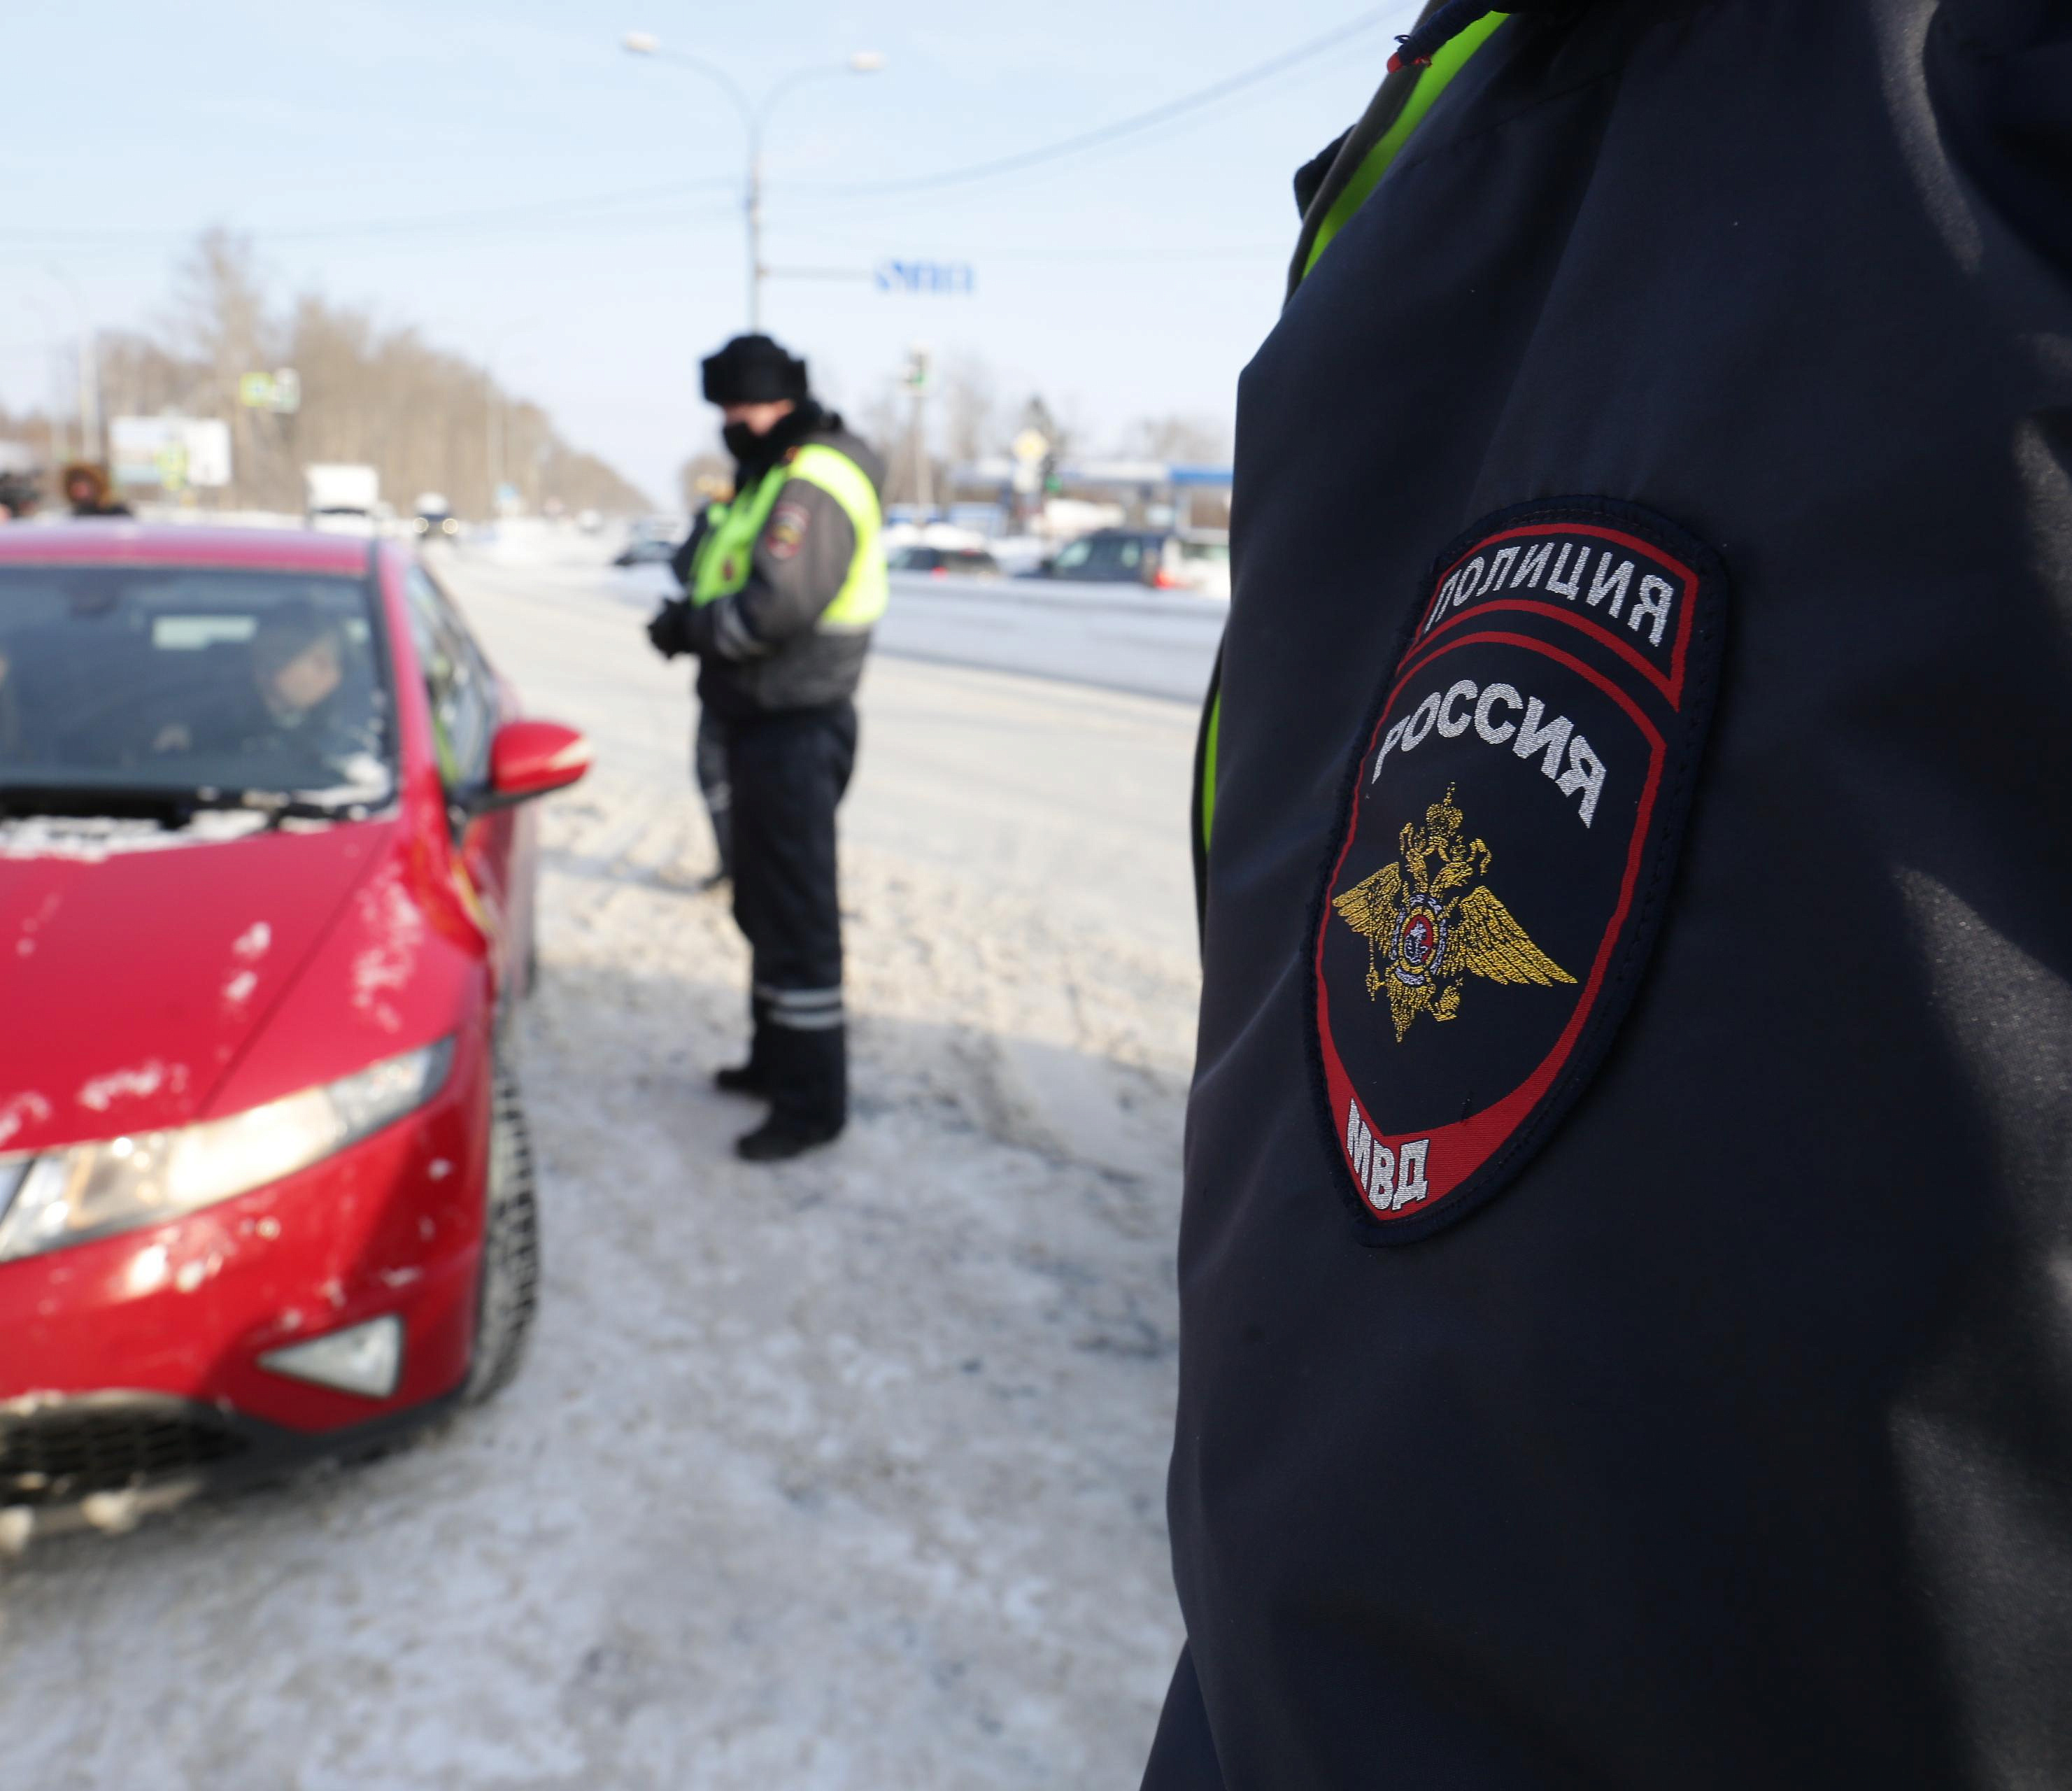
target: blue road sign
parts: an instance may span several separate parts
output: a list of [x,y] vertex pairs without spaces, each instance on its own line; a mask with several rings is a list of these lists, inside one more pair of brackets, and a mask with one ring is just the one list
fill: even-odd
[[923,295],[970,296],[975,290],[975,274],[968,263],[890,258],[879,262],[873,272],[875,283],[879,292]]

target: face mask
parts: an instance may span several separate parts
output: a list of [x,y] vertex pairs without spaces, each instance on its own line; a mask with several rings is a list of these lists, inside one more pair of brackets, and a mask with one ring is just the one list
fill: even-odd
[[764,440],[744,422],[726,423],[722,432],[722,440],[728,451],[738,461],[748,460],[754,456]]

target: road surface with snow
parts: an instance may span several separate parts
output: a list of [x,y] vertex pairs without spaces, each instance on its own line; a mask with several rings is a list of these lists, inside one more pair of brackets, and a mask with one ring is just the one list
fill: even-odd
[[[844,817],[857,1119],[836,1149],[775,1170],[737,1164],[727,1147],[758,1112],[709,1089],[742,1035],[744,957],[720,900],[694,892],[710,846],[688,786],[687,673],[652,659],[624,591],[570,548],[505,546],[448,558],[448,580],[534,707],[590,728],[601,754],[590,781],[545,811],[541,989],[520,1024],[520,1060],[544,1166],[545,1303],[525,1370],[500,1400],[385,1462],[153,1520],[132,1534],[41,1539],[0,1571],[0,1722],[9,1738],[7,1780],[45,1791],[376,1788],[1092,1788],[1135,1784],[1178,1641],[1161,1511],[1175,1361],[1173,1247],[1195,980],[1184,817],[1194,714],[1186,704],[1059,681],[1070,624],[1046,617],[1037,678],[886,653],[869,675],[859,778]],[[1159,617],[1133,616],[1155,657]]]
[[[1229,607],[1227,599],[1129,585],[894,574],[894,601],[877,639],[880,656],[996,669],[1198,704],[1207,685]],[[666,567],[652,566],[607,572],[600,583],[604,591],[645,616],[679,588]]]

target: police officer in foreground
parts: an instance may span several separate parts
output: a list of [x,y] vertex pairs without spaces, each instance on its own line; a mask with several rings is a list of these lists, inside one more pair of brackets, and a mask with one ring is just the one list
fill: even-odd
[[766,336],[738,337],[703,364],[704,396],[723,411],[725,443],[738,462],[734,496],[708,507],[677,560],[687,595],[665,605],[648,627],[650,640],[664,657],[699,656],[698,698],[723,751],[731,801],[735,916],[752,949],[752,1046],[746,1062],[717,1073],[721,1089],[769,1101],[769,1118],[736,1145],[749,1160],[781,1160],[834,1139],[846,1122],[847,1080],[835,816],[853,768],[858,723],[852,700],[888,589],[882,538],[882,464],[874,452],[812,397],[806,364]]
[[2072,1785],[2072,9],[2062,0],[1516,0],[1507,19],[1460,2],[1430,8],[1364,119],[1306,172],[1294,290],[1240,391],[1235,602],[1202,755],[1206,968],[1180,1247],[1181,1388],[1169,1506],[1187,1638],[1144,1781],[1151,1791],[1541,1791],[1541,1788],[2019,1787]]

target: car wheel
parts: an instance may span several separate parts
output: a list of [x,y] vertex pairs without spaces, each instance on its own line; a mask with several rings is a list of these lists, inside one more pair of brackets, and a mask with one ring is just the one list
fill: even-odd
[[508,1383],[520,1365],[536,1302],[539,1264],[539,1232],[533,1156],[516,1080],[500,1058],[493,1070],[491,1125],[483,1250],[479,1287],[476,1335],[464,1396],[469,1404],[483,1403]]

